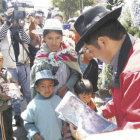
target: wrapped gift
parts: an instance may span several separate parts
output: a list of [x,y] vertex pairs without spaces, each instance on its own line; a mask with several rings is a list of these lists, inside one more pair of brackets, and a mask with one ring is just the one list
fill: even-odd
[[69,91],[68,91],[63,98],[55,110],[59,115],[59,118],[69,123],[71,123],[78,127],[78,122],[81,117],[83,128],[87,133],[91,134],[95,134],[103,132],[110,131],[114,130],[116,127],[116,125],[106,119],[101,116],[100,116],[95,112],[87,105],[78,98],[74,94]]
[[20,86],[16,83],[2,83],[1,86],[3,90],[3,92],[5,92],[8,96],[12,97],[10,98],[12,99],[7,102],[9,104],[7,105],[19,103],[23,100],[23,96],[20,90]]

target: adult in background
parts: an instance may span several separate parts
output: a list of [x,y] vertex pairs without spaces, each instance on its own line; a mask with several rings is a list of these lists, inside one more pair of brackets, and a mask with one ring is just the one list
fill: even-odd
[[73,35],[72,36],[71,38],[74,40],[75,44],[79,41],[80,37],[76,30],[75,31],[74,24],[77,18],[72,18],[68,20],[68,24],[70,24],[70,31],[71,31],[75,34]]
[[[67,41],[68,40],[63,39],[62,25],[59,20],[55,19],[47,19],[46,22],[42,32],[44,41],[42,45],[41,44],[41,48],[37,53],[37,54],[35,58],[35,64],[32,69],[31,74],[31,85],[32,83],[34,78],[34,74],[37,68],[37,64],[43,61],[48,61],[49,64],[53,66],[58,68],[57,72],[56,72],[55,76],[58,80],[59,81],[59,85],[54,88],[54,94],[55,92],[58,96],[63,97],[65,94],[67,90],[73,90],[73,87],[78,79],[79,79],[80,74],[80,69],[78,65],[77,56],[75,51],[73,48],[72,43]],[[33,91],[32,95],[37,94],[35,93],[37,92]]]
[[40,10],[36,10],[38,11],[34,11],[31,15],[32,15],[31,20],[29,26],[29,32],[28,32],[31,39],[29,46],[29,50],[32,57],[31,56],[30,63],[31,61],[30,66],[31,67],[32,67],[34,60],[35,56],[37,52],[40,48],[42,40],[42,37],[39,33],[38,35],[33,32],[33,30],[40,29],[42,29],[44,25],[44,12]]
[[[26,99],[27,104],[29,103],[31,98],[30,87],[30,62],[29,58],[28,45],[30,42],[30,38],[26,33],[24,30],[24,22],[20,19],[16,21],[15,19],[12,23],[11,21],[13,10],[12,8],[11,8],[7,10],[5,14],[9,17],[5,23],[0,27],[0,38],[1,42],[0,43],[0,49],[2,53],[4,58],[4,62],[3,66],[7,68],[11,73],[14,81],[18,83],[19,82],[22,88],[22,89],[24,96]],[[16,119],[15,124],[16,126],[20,126],[22,123],[20,116],[21,113],[20,104],[15,104],[13,110],[15,114],[14,118]]]
[[79,54],[79,60],[78,60],[80,68],[83,74],[83,78],[88,79],[91,83],[93,87],[93,92],[96,93],[94,92],[98,91],[97,83],[98,79],[98,66],[97,61],[93,58],[91,54],[87,48],[83,48],[82,52]]
[[63,20],[63,16],[61,14],[57,13],[56,14],[52,16],[52,18],[57,19],[61,22],[62,25],[64,21]]
[[[121,13],[121,7],[111,11],[102,6],[96,6],[83,13],[77,20],[75,23],[75,28],[81,37],[76,47],[76,51],[79,51],[83,45],[88,49],[92,56],[103,61],[108,64],[110,64],[113,68],[113,80],[111,86],[113,99],[108,103],[102,111],[103,116],[108,119],[115,116],[117,124],[117,130],[124,129],[135,129],[140,128],[140,70],[140,65],[139,61],[140,57],[140,39],[137,39],[126,32],[125,28],[121,25],[119,21],[117,20]],[[71,126],[71,130],[75,132]],[[81,139],[83,138],[78,138]]]
[[41,10],[37,10],[35,13],[35,17],[37,21],[39,27],[42,28],[43,28],[44,24],[44,17],[45,19],[44,12]]

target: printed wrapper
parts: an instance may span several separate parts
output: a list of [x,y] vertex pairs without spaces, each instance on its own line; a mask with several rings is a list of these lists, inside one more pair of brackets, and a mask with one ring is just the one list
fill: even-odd
[[103,132],[110,131],[114,130],[116,127],[116,125],[102,117],[103,116],[100,116],[78,98],[74,94],[69,91],[68,91],[55,110],[59,115],[59,118],[69,123],[71,123],[78,127],[78,121],[80,117],[82,120],[83,125],[83,129],[88,133],[91,134],[95,134]]
[[7,95],[11,97],[11,101],[10,99],[7,103],[8,105],[20,103],[20,101],[24,100],[23,99],[23,96],[21,92],[18,84],[16,83],[5,83],[1,84],[2,89],[3,87],[3,93],[4,91]]

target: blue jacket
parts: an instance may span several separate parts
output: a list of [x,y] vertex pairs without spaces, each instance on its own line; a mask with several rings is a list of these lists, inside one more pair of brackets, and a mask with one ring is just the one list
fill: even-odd
[[24,125],[26,130],[27,130],[28,134],[27,136],[29,139],[30,140],[34,139],[34,135],[37,133],[45,139],[43,140],[61,140],[62,138],[61,134],[62,126],[62,121],[58,118],[56,112],[55,114],[55,109],[59,103],[61,99],[56,95],[53,95],[49,98],[45,98],[39,94],[37,94],[33,100],[29,103],[26,109],[21,115],[24,121]]

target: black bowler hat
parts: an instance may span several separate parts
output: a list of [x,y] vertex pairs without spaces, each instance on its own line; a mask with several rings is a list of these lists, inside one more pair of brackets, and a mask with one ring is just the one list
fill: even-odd
[[116,19],[120,16],[122,7],[116,9],[112,11],[109,10],[102,6],[96,6],[92,8],[91,8],[85,12],[80,15],[76,21],[74,25],[74,26],[76,30],[79,34],[80,35],[80,39],[77,44],[75,49],[76,49],[77,52],[82,48],[84,43],[84,39],[92,32],[93,32],[99,28],[100,27],[107,22],[112,19]]

